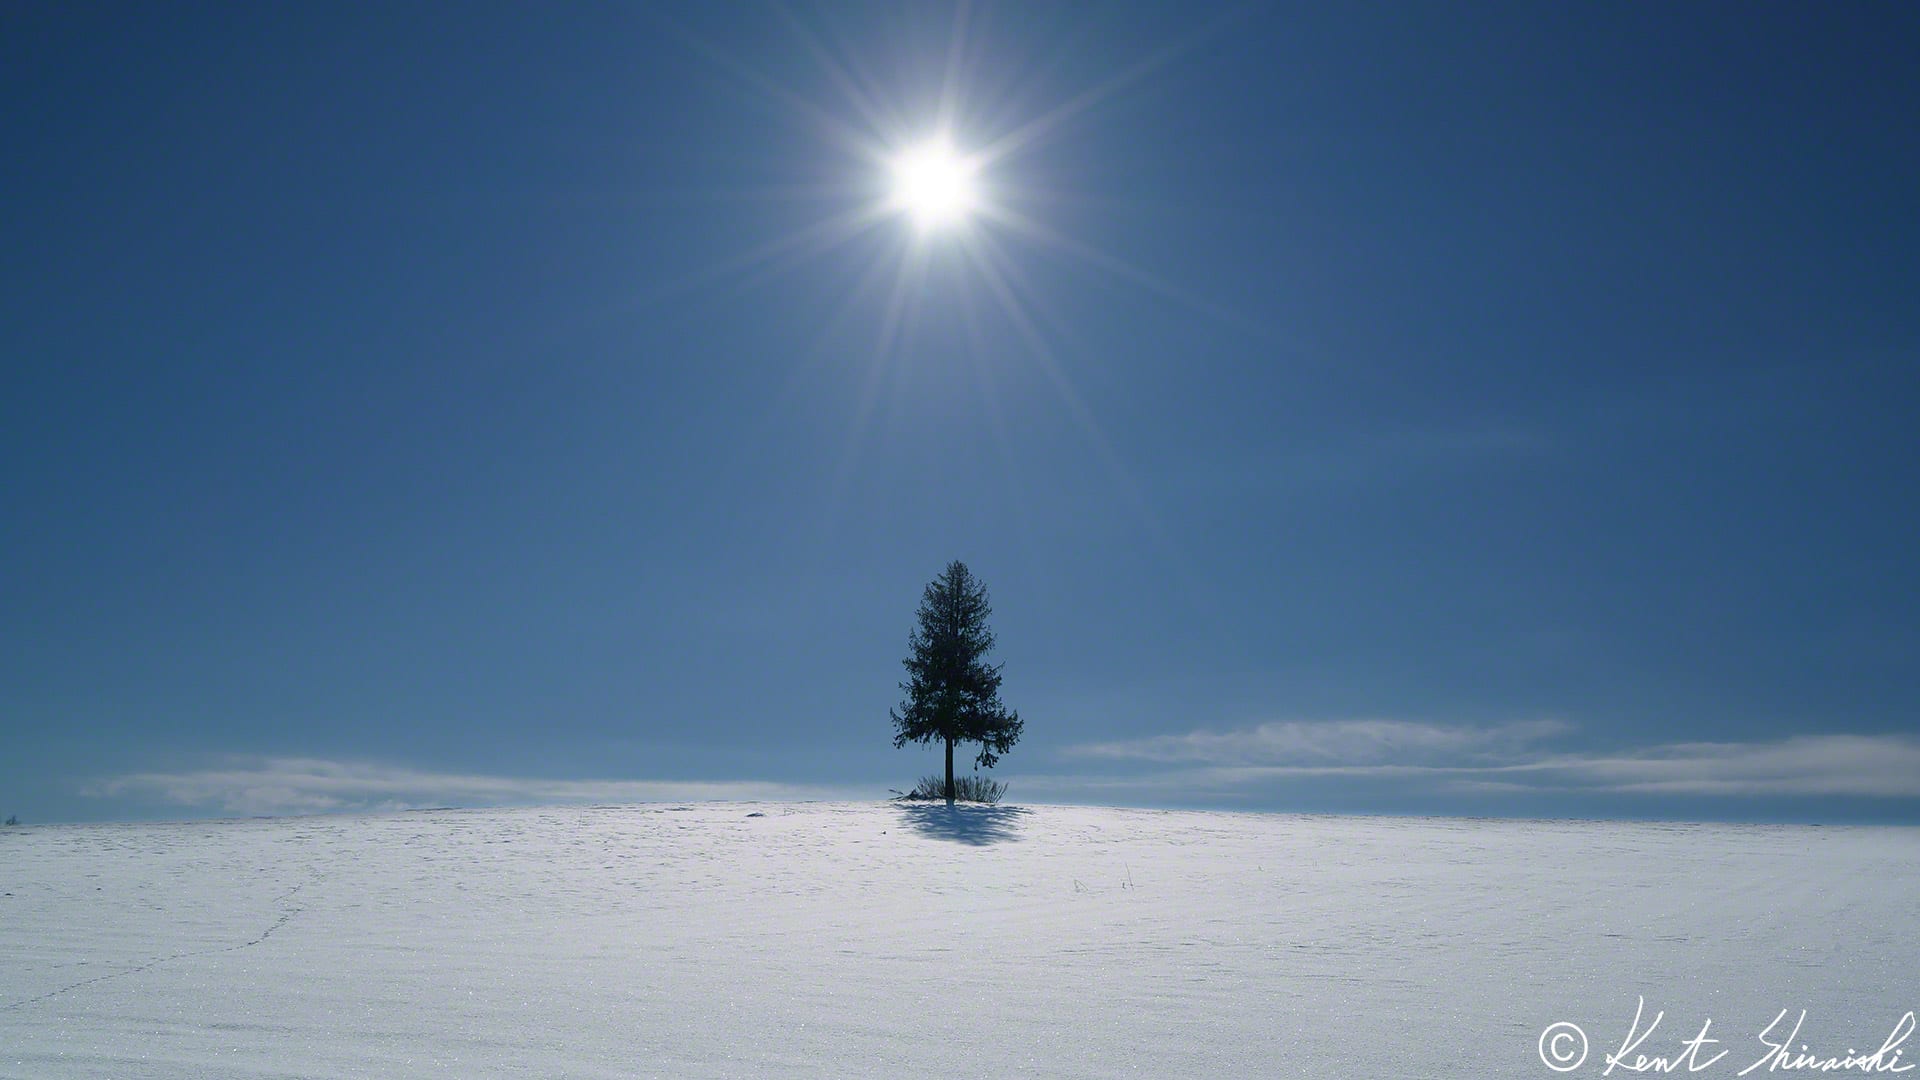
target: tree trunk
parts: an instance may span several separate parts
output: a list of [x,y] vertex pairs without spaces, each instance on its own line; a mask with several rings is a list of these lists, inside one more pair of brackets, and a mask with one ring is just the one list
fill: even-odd
[[945,791],[947,806],[952,807],[955,803],[955,795],[953,769],[953,756],[954,740],[949,737],[946,741],[946,774]]

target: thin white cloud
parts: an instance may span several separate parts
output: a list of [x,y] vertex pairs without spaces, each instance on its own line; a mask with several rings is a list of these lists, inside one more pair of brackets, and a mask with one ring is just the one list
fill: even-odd
[[84,786],[82,794],[99,798],[144,797],[185,807],[210,808],[241,815],[314,813],[350,810],[402,809],[422,806],[533,803],[765,800],[826,797],[834,793],[820,788],[748,781],[661,781],[605,779],[550,779],[430,771],[366,762],[286,757],[231,759],[221,766],[175,772],[141,772],[101,779]]
[[1522,748],[1572,730],[1572,724],[1550,718],[1489,726],[1446,725],[1393,719],[1348,719],[1328,721],[1282,721],[1229,732],[1203,731],[1077,746],[1071,752],[1085,756],[1165,762],[1233,765],[1350,766],[1369,764],[1412,764],[1440,759],[1507,757]]
[[[1017,776],[1023,790],[1089,797],[1132,795],[1157,799],[1256,793],[1266,784],[1342,778],[1444,792],[1526,795],[1585,793],[1660,796],[1845,796],[1920,798],[1920,737],[1901,735],[1806,735],[1759,741],[1669,743],[1605,752],[1557,752],[1544,745],[1573,728],[1553,719],[1482,727],[1372,719],[1270,723],[1238,731],[1198,732],[1070,747],[1075,757],[1160,766],[1140,775],[1079,774]],[[294,814],[454,805],[833,798],[861,794],[825,788],[749,781],[676,781],[534,778],[432,771],[360,761],[273,757],[228,759],[217,766],[171,772],[149,771],[104,778],[83,787],[83,794],[103,798],[139,798],[238,815]]]
[[1557,776],[1606,791],[1633,793],[1727,795],[1830,795],[1920,797],[1920,738],[1898,735],[1831,735],[1798,736],[1766,742],[1674,743],[1623,754],[1558,756],[1525,766],[1550,780]]
[[1631,795],[1920,797],[1920,737],[1901,735],[1816,734],[1755,741],[1666,743],[1609,751],[1556,751],[1543,744],[1574,729],[1563,721],[1543,720],[1487,727],[1371,719],[1279,722],[1228,732],[1203,731],[1076,746],[1068,752],[1076,756],[1175,765],[1153,775],[1116,778],[1124,786],[1228,793],[1276,781],[1339,777],[1426,784],[1431,789],[1491,793],[1607,793]]

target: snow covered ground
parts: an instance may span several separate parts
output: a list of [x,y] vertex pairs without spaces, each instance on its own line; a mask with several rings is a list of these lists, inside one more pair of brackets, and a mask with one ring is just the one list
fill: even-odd
[[1321,817],[1100,809],[716,803],[699,805],[456,811],[176,824],[31,827],[0,831],[0,1075],[12,1077],[992,1077],[1550,1076],[1537,1043],[1551,1022],[1580,1024],[1593,1050],[1574,1075],[1596,1075],[1627,1033],[1639,996],[1669,1017],[1638,1052],[1677,1055],[1706,1018],[1729,1056],[1703,1072],[1731,1077],[1767,1050],[1756,1037],[1782,1008],[1809,1013],[1796,1042],[1833,1054],[1876,1049],[1920,998],[1920,830]]

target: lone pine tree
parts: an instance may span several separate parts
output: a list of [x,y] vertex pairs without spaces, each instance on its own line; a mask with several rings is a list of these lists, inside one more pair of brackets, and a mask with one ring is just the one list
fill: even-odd
[[991,611],[985,586],[957,559],[926,587],[917,612],[918,625],[909,637],[909,654],[903,662],[909,678],[899,686],[907,695],[897,711],[889,709],[895,730],[894,746],[940,741],[945,743],[946,782],[944,791],[949,805],[954,803],[953,752],[956,742],[980,743],[975,766],[991,768],[1018,740],[1023,726],[1018,714],[1008,712],[998,698],[1002,665],[990,665],[984,660],[996,641],[985,620]]

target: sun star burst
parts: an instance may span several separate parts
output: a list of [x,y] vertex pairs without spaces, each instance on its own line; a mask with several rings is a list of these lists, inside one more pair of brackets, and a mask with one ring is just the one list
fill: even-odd
[[978,203],[975,164],[955,150],[949,139],[935,136],[902,152],[891,161],[891,206],[908,216],[925,232],[962,223]]

